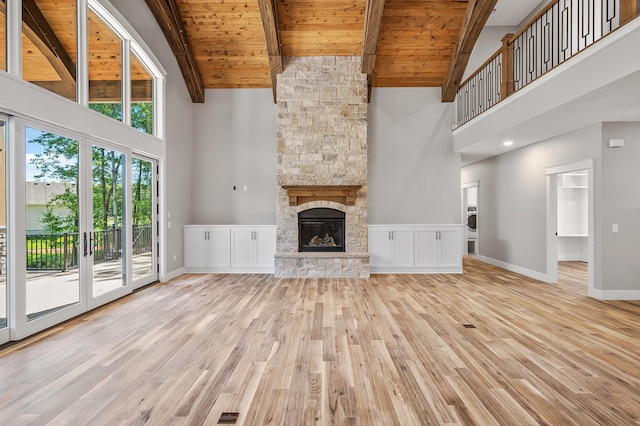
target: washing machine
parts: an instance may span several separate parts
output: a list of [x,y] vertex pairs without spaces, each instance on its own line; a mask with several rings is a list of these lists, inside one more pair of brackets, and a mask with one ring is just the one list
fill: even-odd
[[467,223],[468,239],[477,239],[477,207],[473,206],[469,206],[467,210]]
[[467,217],[466,221],[467,231],[467,254],[476,254],[477,232],[477,207],[473,206],[469,206],[467,209]]

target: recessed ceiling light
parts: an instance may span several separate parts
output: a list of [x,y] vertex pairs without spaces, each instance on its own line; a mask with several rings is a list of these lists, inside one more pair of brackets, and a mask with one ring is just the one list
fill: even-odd
[[513,141],[506,141],[502,144],[505,146],[511,146],[513,145]]

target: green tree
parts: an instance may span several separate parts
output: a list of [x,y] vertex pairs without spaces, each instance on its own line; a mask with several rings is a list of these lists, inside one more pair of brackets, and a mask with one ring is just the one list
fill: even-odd
[[134,158],[132,160],[133,185],[132,192],[132,220],[134,226],[150,225],[152,217],[152,165],[150,162]]
[[[42,148],[42,152],[34,156],[30,161],[39,172],[34,176],[37,181],[51,181],[65,183],[65,189],[63,193],[52,196],[47,202],[46,210],[40,217],[45,229],[48,233],[71,232],[77,232],[79,227],[77,186],[78,180],[78,141],[50,133],[44,132],[34,139],[28,141],[29,144],[39,144]],[[53,214],[56,206],[63,207],[63,209],[56,209],[67,213]]]
[[135,103],[132,103],[131,108],[132,108],[131,115],[131,126],[141,131],[149,134],[153,134],[153,103],[147,102],[139,102]]
[[[78,164],[78,141],[44,131],[27,143],[40,145],[41,149],[34,149],[35,155],[30,161],[37,169],[36,180],[59,182],[67,184],[64,193],[53,196],[48,201],[47,208],[40,218],[49,233],[78,232],[79,227],[78,188],[79,169]],[[122,200],[124,156],[111,150],[95,146],[92,151],[92,171],[93,213],[94,229],[105,230],[122,226],[119,219],[123,216],[122,205],[118,200]],[[151,163],[133,158],[132,162],[133,192],[132,202],[133,208],[133,225],[150,225],[152,213],[152,176]],[[132,126],[148,133],[152,132],[153,112],[152,103],[133,103],[132,108]],[[118,120],[121,120],[121,103],[92,103],[89,108]],[[56,214],[56,207],[63,207],[68,213],[64,215]]]

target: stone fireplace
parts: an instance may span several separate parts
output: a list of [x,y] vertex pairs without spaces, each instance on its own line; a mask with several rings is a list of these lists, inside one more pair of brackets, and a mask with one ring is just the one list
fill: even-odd
[[[282,278],[315,277],[340,278],[369,278],[369,266],[367,218],[367,74],[362,74],[360,57],[331,56],[327,57],[285,57],[283,74],[278,75],[277,96],[277,175],[278,185],[275,277]],[[304,251],[299,240],[300,232],[298,215],[312,209],[331,209],[344,215],[344,235],[340,251]]]

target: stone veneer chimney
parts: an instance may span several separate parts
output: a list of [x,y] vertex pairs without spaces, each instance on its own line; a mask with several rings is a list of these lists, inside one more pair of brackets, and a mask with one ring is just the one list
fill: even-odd
[[[275,277],[313,277],[346,278],[369,277],[368,233],[367,226],[367,74],[361,74],[361,57],[328,56],[324,57],[285,57],[283,74],[278,75],[277,94],[277,232]],[[298,212],[315,207],[329,207],[346,212],[346,253],[298,253]],[[326,199],[317,200],[294,206],[290,205],[288,193],[282,186],[339,186],[343,185],[362,185],[349,205]]]

